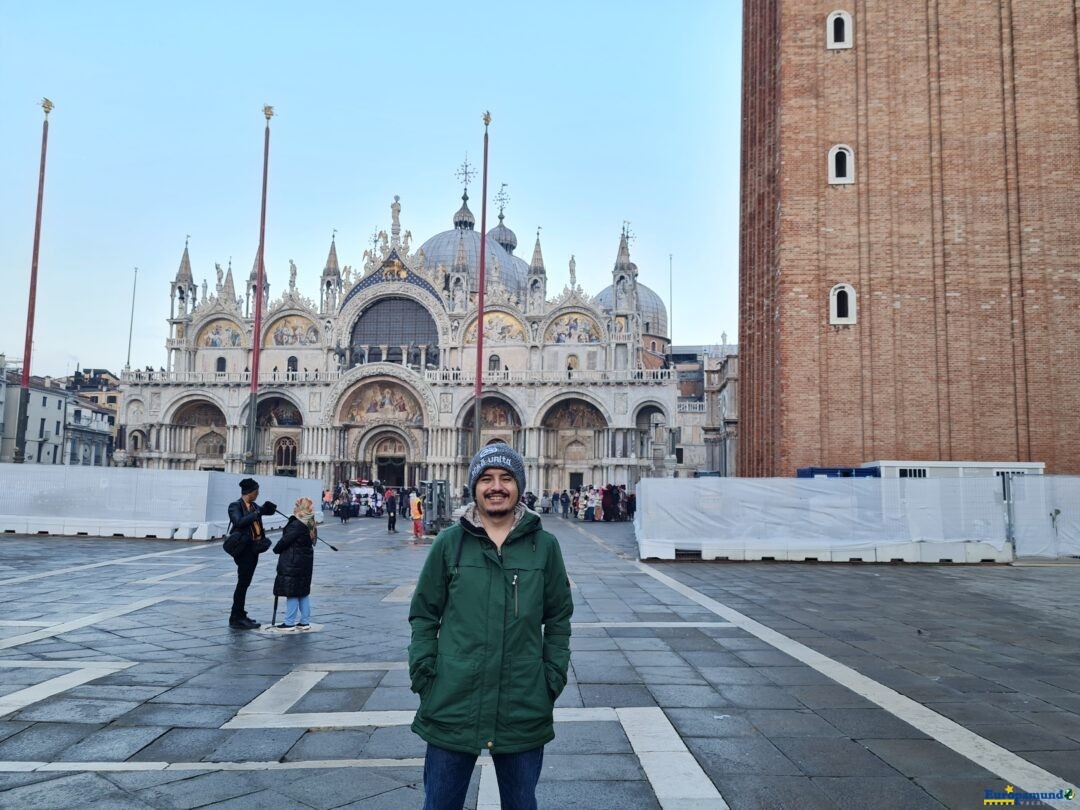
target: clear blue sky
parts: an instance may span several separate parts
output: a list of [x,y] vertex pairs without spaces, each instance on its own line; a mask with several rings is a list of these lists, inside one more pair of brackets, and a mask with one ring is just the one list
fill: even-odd
[[[737,333],[738,168],[741,4],[735,0],[684,0],[668,4],[636,0],[538,3],[228,3],[64,2],[4,3],[0,12],[0,264],[3,307],[0,352],[22,356],[41,130],[40,97],[52,101],[33,372],[59,375],[81,366],[120,369],[125,361],[133,266],[139,268],[132,365],[164,365],[169,283],[175,275],[187,233],[196,281],[214,281],[214,263],[232,260],[240,291],[257,248],[264,103],[274,104],[267,223],[267,269],[273,297],[287,284],[289,259],[296,260],[301,290],[314,297],[334,227],[342,264],[357,265],[371,231],[389,227],[391,197],[401,195],[403,227],[412,230],[415,245],[450,226],[462,192],[453,174],[465,155],[480,163],[483,110],[492,111],[489,194],[509,183],[507,222],[519,236],[518,254],[528,260],[539,224],[552,293],[563,289],[570,253],[576,254],[579,280],[592,295],[609,283],[622,221],[629,220],[636,239],[630,249],[643,281],[668,301],[668,254],[674,254],[674,339],[677,344],[735,341]],[[472,190],[474,214],[480,216],[478,181]]]

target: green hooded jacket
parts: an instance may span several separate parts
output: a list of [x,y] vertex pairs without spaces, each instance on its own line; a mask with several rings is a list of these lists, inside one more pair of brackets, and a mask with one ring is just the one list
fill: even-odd
[[412,690],[420,695],[421,703],[411,729],[428,742],[444,749],[472,753],[485,748],[492,753],[513,753],[534,749],[554,739],[553,704],[566,685],[573,604],[569,583],[557,538],[542,529],[539,516],[518,504],[515,524],[500,551],[488,537],[472,509],[435,539],[421,573],[410,607],[409,670]]

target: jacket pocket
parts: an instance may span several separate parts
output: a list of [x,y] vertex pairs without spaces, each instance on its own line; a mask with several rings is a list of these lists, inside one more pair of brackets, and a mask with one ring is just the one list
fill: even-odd
[[518,567],[512,563],[507,566],[505,574],[507,590],[508,619],[529,623],[542,621],[544,609],[544,570],[524,566]]
[[553,704],[557,699],[565,688],[567,680],[565,673],[562,673],[553,663],[545,662],[544,665],[545,679],[549,695]]
[[511,663],[511,700],[508,709],[508,725],[515,726],[523,730],[530,730],[539,725],[550,724],[554,704],[547,683],[544,662],[539,656],[531,657],[514,658]]
[[425,719],[432,723],[459,731],[471,728],[474,723],[477,680],[477,663],[467,658],[440,654],[436,658],[435,677],[422,700],[421,710]]

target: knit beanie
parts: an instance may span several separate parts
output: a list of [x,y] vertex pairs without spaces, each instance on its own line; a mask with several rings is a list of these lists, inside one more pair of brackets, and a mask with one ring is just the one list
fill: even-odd
[[475,500],[475,487],[478,479],[485,470],[493,468],[505,470],[513,475],[517,484],[519,501],[525,490],[525,466],[522,456],[506,443],[500,442],[484,446],[473,458],[469,468],[469,490]]

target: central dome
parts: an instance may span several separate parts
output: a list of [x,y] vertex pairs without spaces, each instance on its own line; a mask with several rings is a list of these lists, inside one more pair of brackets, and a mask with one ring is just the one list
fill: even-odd
[[[426,265],[431,268],[443,265],[448,271],[453,269],[458,260],[459,248],[463,247],[465,262],[468,268],[469,289],[474,292],[478,289],[480,244],[481,234],[474,229],[475,220],[467,205],[467,195],[463,195],[463,204],[454,217],[454,228],[431,237],[422,244]],[[485,239],[486,261],[486,277],[488,281],[498,276],[504,286],[514,294],[523,297],[526,290],[528,266],[524,261],[513,256],[489,234]]]

